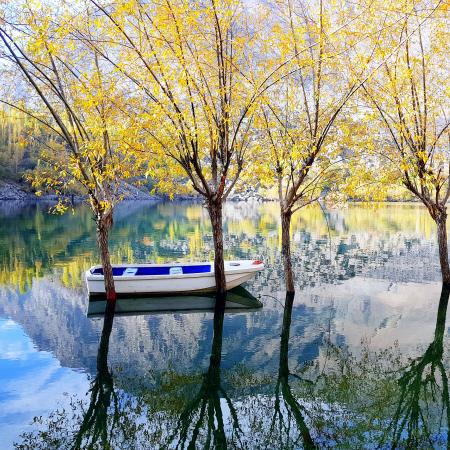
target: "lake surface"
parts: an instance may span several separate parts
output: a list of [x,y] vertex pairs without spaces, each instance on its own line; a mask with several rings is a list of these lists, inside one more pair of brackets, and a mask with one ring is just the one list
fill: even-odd
[[[225,245],[227,258],[257,258],[265,261],[266,269],[244,287],[264,304],[263,309],[244,311],[189,311],[159,314],[138,314],[87,318],[88,300],[82,273],[98,261],[95,239],[95,224],[87,208],[79,207],[64,216],[49,215],[43,205],[20,206],[4,203],[0,210],[0,449],[113,448],[117,449],[202,448],[289,449],[306,448],[447,448],[449,419],[448,361],[449,325],[446,319],[448,293],[441,287],[434,225],[423,207],[412,204],[385,204],[376,208],[353,204],[342,210],[311,207],[294,215],[292,227],[293,257],[297,288],[294,300],[285,297],[280,251],[280,227],[277,204],[228,203],[225,208]],[[113,262],[176,261],[209,260],[212,256],[213,243],[207,212],[198,204],[129,202],[118,208],[110,243]]]

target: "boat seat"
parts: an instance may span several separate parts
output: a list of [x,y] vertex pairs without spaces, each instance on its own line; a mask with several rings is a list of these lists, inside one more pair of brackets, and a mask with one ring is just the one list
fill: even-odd
[[[166,275],[189,274],[206,273],[211,272],[211,264],[192,264],[194,265],[176,266],[157,266],[119,267],[113,267],[113,276],[119,277],[122,276],[133,276],[156,275]],[[103,270],[101,267],[97,267],[91,271],[91,275],[103,275]]]

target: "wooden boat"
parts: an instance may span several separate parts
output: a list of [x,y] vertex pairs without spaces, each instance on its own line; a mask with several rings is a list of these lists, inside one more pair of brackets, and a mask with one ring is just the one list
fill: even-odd
[[[175,293],[182,294],[196,292],[204,292],[215,291],[214,265],[210,262],[197,263],[147,264],[127,264],[113,265],[113,276],[117,294],[168,294]],[[225,273],[227,288],[229,290],[249,280],[259,271],[263,270],[264,266],[263,262],[258,260],[225,261]],[[90,295],[105,294],[103,271],[102,266],[93,266],[86,273],[87,288]]]
[[[136,297],[118,298],[116,302],[115,311],[115,316],[154,314],[191,313],[206,312],[213,312],[216,298],[213,294],[199,293],[198,294],[182,295]],[[225,306],[227,312],[248,312],[258,310],[264,305],[249,292],[241,286],[239,286],[227,292],[227,300]],[[99,317],[104,315],[106,304],[106,300],[98,296],[90,297],[87,314],[88,317]]]

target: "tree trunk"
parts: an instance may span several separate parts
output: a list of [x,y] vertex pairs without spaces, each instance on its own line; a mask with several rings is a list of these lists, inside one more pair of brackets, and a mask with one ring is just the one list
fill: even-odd
[[295,294],[291,292],[287,292],[285,298],[284,311],[283,316],[281,336],[280,347],[279,374],[279,378],[288,377],[289,375],[288,354],[290,334],[290,330],[292,314],[293,302],[294,302]]
[[101,257],[101,261],[103,269],[105,289],[107,302],[116,302],[116,294],[111,263],[110,261],[109,246],[109,232],[113,223],[113,214],[110,210],[107,214],[99,214],[97,217],[97,242]]
[[439,303],[435,329],[434,340],[435,345],[441,349],[440,353],[442,358],[443,348],[443,339],[445,332],[445,328],[448,304],[450,295],[450,286],[443,284],[441,291],[440,301]]
[[445,285],[450,285],[450,271],[448,253],[448,249],[447,230],[446,225],[447,215],[445,211],[443,211],[436,220],[437,226],[438,238],[439,254],[442,277],[442,280]]
[[214,244],[214,268],[216,287],[216,291],[218,295],[226,293],[226,285],[223,250],[223,233],[222,210],[223,206],[222,201],[216,200],[211,200],[208,204],[208,210],[211,222]]
[[290,244],[290,228],[292,213],[290,209],[286,210],[282,209],[281,212],[282,243],[282,256],[284,268],[285,280],[286,289],[287,293],[295,293],[293,272],[292,271],[292,266]]

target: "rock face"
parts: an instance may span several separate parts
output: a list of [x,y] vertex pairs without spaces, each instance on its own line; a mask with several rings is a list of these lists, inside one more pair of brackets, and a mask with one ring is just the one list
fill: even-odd
[[232,192],[228,198],[229,201],[237,202],[246,201],[263,201],[267,199],[260,193],[258,186],[245,185],[245,188]]
[[158,200],[160,196],[155,196],[151,194],[147,188],[143,187],[138,187],[133,185],[129,183],[123,182],[120,187],[119,192],[126,200],[150,200],[148,199]]
[[[38,197],[32,192],[27,190],[27,187],[11,181],[0,181],[0,202],[5,201],[23,202],[24,201],[40,201],[55,202],[59,199],[56,195],[50,194],[45,194],[39,197]],[[148,190],[131,185],[127,183],[123,183],[120,189],[120,194],[127,200],[159,200],[161,197],[151,195]],[[68,197],[73,201],[80,202],[84,198],[76,194]]]
[[23,201],[32,199],[34,196],[32,193],[24,191],[24,190],[19,184],[11,182],[0,182],[0,201],[6,200],[11,201],[9,200],[18,201]]
[[[5,201],[14,201],[18,202],[27,201],[46,201],[55,202],[58,200],[57,195],[47,194],[38,197],[32,192],[28,186],[17,183],[13,181],[4,181],[0,180],[0,202]],[[136,186],[127,182],[123,182],[120,187],[119,192],[125,200],[152,200],[156,201],[169,199],[164,195],[157,195],[151,194],[148,188],[141,186]],[[254,186],[248,186],[238,192],[233,192],[227,199],[233,202],[262,201],[269,199],[260,194],[258,187]],[[190,194],[178,194],[174,196],[177,201],[187,201],[200,202],[204,201],[203,197],[195,193]],[[79,202],[84,199],[76,194],[70,200]]]

